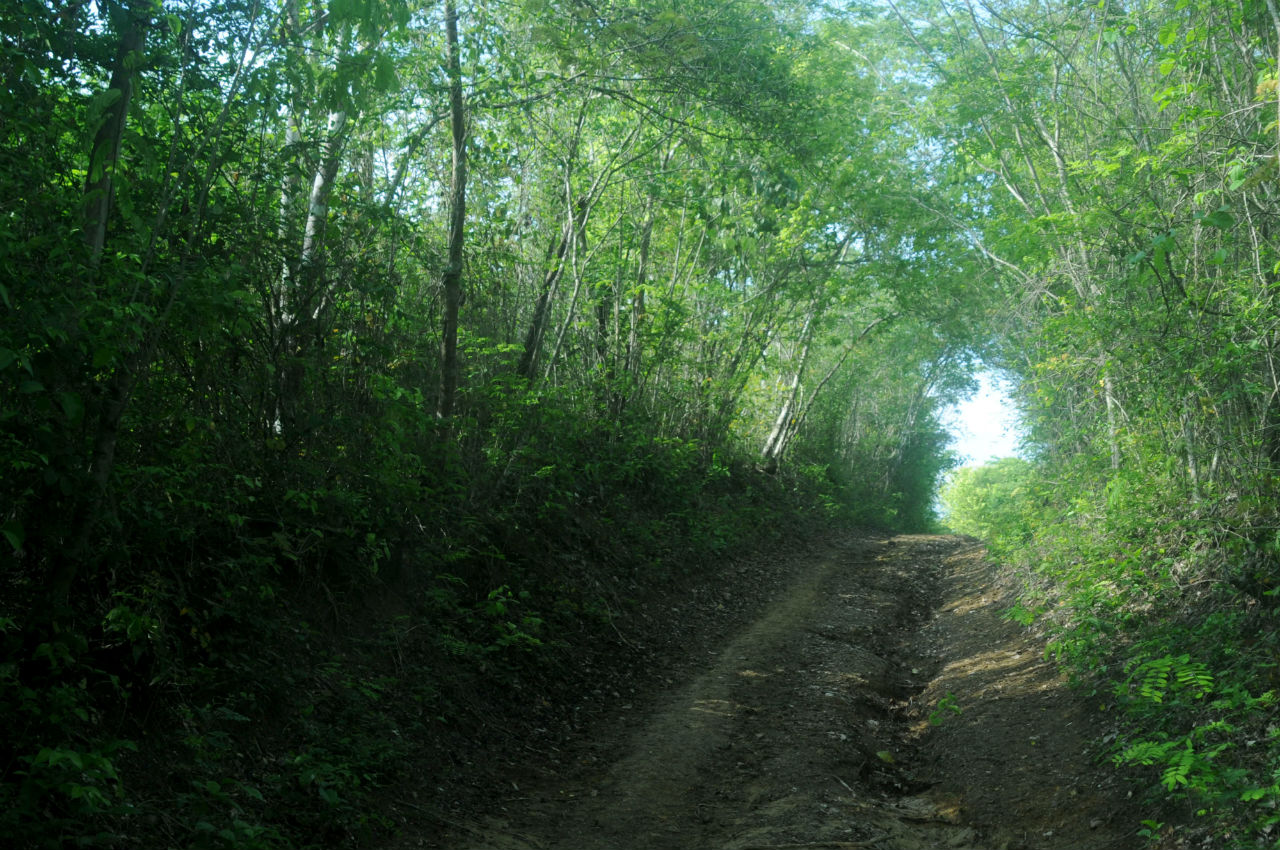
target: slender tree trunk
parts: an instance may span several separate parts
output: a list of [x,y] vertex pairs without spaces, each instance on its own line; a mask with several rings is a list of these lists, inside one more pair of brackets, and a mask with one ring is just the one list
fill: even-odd
[[447,262],[442,281],[444,293],[441,350],[441,381],[437,416],[446,420],[453,415],[459,381],[457,342],[461,297],[466,210],[467,155],[466,148],[466,117],[464,109],[458,37],[458,16],[456,0],[445,0],[445,16],[452,156]]
[[551,300],[565,269],[565,261],[572,243],[585,221],[586,213],[586,199],[579,199],[569,220],[565,222],[558,241],[548,247],[543,281],[530,325],[525,336],[524,349],[516,371],[523,378],[531,380],[535,374],[539,352],[549,319]]
[[[301,142],[301,124],[302,106],[300,92],[293,88],[286,109],[284,147],[284,172],[281,178],[277,234],[281,255],[279,280],[273,293],[270,318],[275,332],[276,371],[274,377],[274,416],[268,427],[276,437],[284,433],[291,395],[289,367],[282,362],[288,358],[293,346],[299,268],[294,254],[297,232],[295,220],[302,181],[294,160]],[[290,66],[303,62],[298,42],[301,33],[300,0],[286,0],[284,12],[285,57]]]
[[[1118,436],[1118,417],[1117,413],[1118,403],[1115,397],[1113,378],[1108,371],[1104,371],[1103,382],[1103,389],[1106,413],[1107,437],[1110,456],[1110,466],[1112,470],[1119,470],[1121,463],[1121,454]],[[1106,370],[1105,358],[1103,368]]]
[[[717,372],[715,382],[722,390],[708,425],[709,433],[721,433],[726,429],[733,416],[751,373],[762,358],[774,335],[774,330],[763,321],[768,312],[767,305],[762,302],[759,308],[748,315],[733,353]],[[704,361],[709,364],[718,358],[709,358],[704,355]]]
[[[1271,18],[1277,39],[1277,47],[1276,60],[1280,62],[1280,10],[1278,10],[1275,0],[1266,0],[1266,5]],[[1280,91],[1276,91],[1276,112],[1277,122],[1280,122]],[[1280,123],[1276,123],[1277,141],[1280,142]]]
[[323,308],[327,299],[319,268],[328,216],[330,198],[341,160],[341,151],[345,139],[347,116],[346,111],[334,110],[327,115],[326,136],[322,144],[320,161],[314,174],[308,202],[308,212],[303,235],[303,242],[298,265],[304,275],[308,291],[302,294],[308,301],[301,307],[315,319]]
[[807,398],[796,416],[792,417],[793,423],[786,438],[788,442],[800,429],[804,424],[816,401],[826,386],[848,360],[855,348],[856,343],[862,340],[885,321],[895,317],[889,316],[883,316],[874,320],[865,327],[854,341],[848,344],[839,359],[827,372],[814,388]]
[[125,21],[106,94],[110,99],[92,141],[86,178],[83,237],[88,247],[91,266],[96,270],[104,250],[113,191],[113,177],[121,156],[125,129],[136,75],[152,5],[148,0],[134,0],[120,12]]
[[801,333],[801,347],[798,362],[788,387],[787,394],[781,406],[770,433],[761,451],[761,465],[765,472],[773,473],[777,471],[780,459],[788,444],[793,422],[793,413],[800,397],[803,376],[811,354],[816,320],[820,311],[819,304],[816,299],[806,318]]
[[321,146],[320,159],[313,176],[303,234],[303,240],[297,263],[297,275],[288,279],[288,287],[283,290],[278,330],[279,349],[283,361],[278,366],[278,390],[275,429],[276,435],[293,433],[297,424],[297,402],[303,391],[305,369],[302,357],[308,345],[308,330],[315,331],[314,324],[327,305],[329,295],[323,272],[324,236],[328,217],[330,197],[340,164],[347,119],[344,111],[333,111],[328,114],[325,137]]
[[[91,268],[96,272],[104,252],[113,191],[113,178],[121,158],[124,134],[139,60],[152,6],[145,0],[138,0],[121,11],[124,22],[108,86],[111,98],[92,140],[85,186],[83,236],[88,249]],[[47,613],[52,617],[68,602],[72,588],[90,552],[90,544],[103,512],[122,420],[137,379],[137,363],[141,357],[149,358],[151,348],[144,342],[144,350],[117,368],[108,385],[98,418],[88,470],[88,488],[75,502],[70,523],[74,536],[52,559],[48,587],[50,605]]]
[[[808,407],[813,403],[811,397],[803,412],[796,409],[802,390],[802,380],[811,354],[816,325],[826,307],[820,291],[815,291],[801,334],[802,343],[800,358],[785,401],[761,453],[762,466],[768,473],[776,472],[777,467],[791,440],[797,432]],[[832,256],[822,264],[828,272],[844,259],[857,233],[851,230],[842,240]],[[865,336],[879,324],[879,319],[869,325],[858,338]],[[819,382],[819,388],[826,384],[834,370]]]
[[[611,162],[601,169],[592,182],[591,186],[572,204],[572,177],[576,167],[579,145],[586,116],[587,103],[583,102],[565,160],[564,177],[565,202],[569,207],[568,218],[553,251],[549,245],[543,281],[530,326],[525,337],[524,350],[516,372],[531,381],[535,378],[542,343],[550,317],[550,307],[557,287],[564,275],[566,262],[572,252],[585,245],[587,219],[611,178],[618,171],[617,161],[621,153],[614,154]],[[637,127],[620,147],[620,151],[627,150],[639,134]],[[575,302],[580,287],[575,284],[574,297]],[[554,350],[559,351],[559,339]]]
[[[646,319],[646,290],[649,283],[652,234],[655,222],[656,198],[650,193],[646,195],[645,210],[638,251],[637,268],[630,315],[630,324],[626,357],[626,366],[629,377],[629,392],[635,394],[643,393],[644,380],[641,375],[641,363],[644,353],[644,348],[641,331]],[[666,171],[680,145],[678,139],[662,154],[659,164],[659,174]]]
[[396,208],[399,194],[407,178],[410,164],[420,148],[434,129],[447,116],[437,115],[430,118],[407,142],[385,194],[384,203],[392,209]]
[[[781,457],[786,446],[786,436],[790,428],[792,411],[799,398],[801,383],[801,374],[798,370],[791,379],[787,395],[778,413],[774,424],[761,452],[761,468],[771,474],[777,471]],[[806,345],[802,357],[807,357],[810,348]]]
[[[301,139],[300,122],[301,106],[297,92],[293,91],[287,106],[284,152],[286,158],[284,173],[281,179],[280,210],[277,234],[282,253],[279,290],[275,296],[276,322],[281,321],[280,316],[284,309],[287,290],[291,287],[293,270],[289,260],[291,251],[285,247],[293,244],[295,204],[300,191],[301,182],[297,169],[291,167],[290,161]],[[284,11],[285,25],[285,38],[289,41],[284,53],[289,64],[301,61],[296,43],[300,29],[299,0],[287,0]]]
[[651,195],[647,200],[644,219],[640,235],[635,286],[632,296],[628,339],[625,362],[626,370],[633,383],[637,380],[642,356],[642,346],[640,338],[640,330],[645,318],[645,291],[648,281],[651,240],[654,223],[654,201]]
[[141,347],[116,369],[108,383],[106,395],[95,433],[89,470],[88,490],[77,502],[70,525],[76,530],[68,546],[55,557],[49,584],[49,598],[58,608],[66,605],[77,577],[91,557],[90,552],[93,536],[106,511],[110,479],[113,470],[121,423],[137,386],[153,359],[160,339],[159,327],[166,319],[178,292],[176,284],[170,290],[168,302]]
[[555,342],[550,353],[547,358],[544,374],[544,380],[550,378],[567,334],[575,318],[577,305],[583,282],[584,277],[578,263],[578,252],[585,254],[584,263],[589,257],[585,219],[580,225],[578,234],[573,245],[573,256],[570,264],[573,270],[574,286],[570,299],[566,315],[556,336]]

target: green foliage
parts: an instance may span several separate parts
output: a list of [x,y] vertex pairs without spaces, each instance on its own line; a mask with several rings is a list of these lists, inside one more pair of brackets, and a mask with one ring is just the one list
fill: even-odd
[[1136,697],[1157,704],[1163,703],[1166,694],[1170,688],[1188,691],[1192,699],[1201,699],[1212,692],[1214,679],[1205,664],[1192,661],[1189,655],[1184,654],[1176,658],[1170,655],[1154,659],[1132,658],[1125,666],[1127,678],[1124,684],[1125,689],[1136,692]]
[[[1045,611],[1055,632],[1049,649],[1083,683],[1111,696],[1105,702],[1119,710],[1124,727],[1112,750],[1115,765],[1146,772],[1163,795],[1184,801],[1218,833],[1246,829],[1263,835],[1275,821],[1266,805],[1280,755],[1271,727],[1275,704],[1272,611],[1254,598],[1241,607],[1239,563],[1258,547],[1224,531],[1225,511],[1241,511],[1240,504],[1202,505],[1198,514],[1184,515],[1176,491],[1130,486],[1131,477],[1119,473],[1088,496],[1059,489],[1054,499],[1039,497],[1022,505],[1033,531],[1029,545],[1004,551],[1028,575],[1028,600],[1020,606],[1028,623],[1033,611]],[[1033,467],[1027,493],[1045,492],[1034,485],[1038,477],[1052,475],[1062,488],[1063,474]]]
[[1044,605],[1036,605],[1029,607],[1024,600],[1016,603],[1007,610],[1004,615],[1005,619],[1015,622],[1023,626],[1030,626],[1045,610]]
[[32,646],[25,672],[17,659],[21,637],[12,618],[0,619],[7,660],[0,667],[0,713],[12,726],[6,749],[8,766],[0,792],[0,827],[11,840],[31,847],[59,847],[66,839],[82,840],[88,846],[110,844],[111,835],[84,831],[82,826],[128,814],[132,809],[122,786],[119,763],[138,746],[131,740],[105,737],[98,728],[105,701],[94,692],[101,689],[118,699],[121,687],[119,680],[96,669],[84,669],[75,658],[82,646],[57,639]]
[[958,715],[963,713],[954,695],[949,692],[938,701],[936,706],[930,713],[928,719],[930,725],[936,726],[940,726],[952,715]]
[[[459,385],[452,416],[438,419],[449,181],[441,4],[400,2],[135,4],[21,1],[0,22],[0,400],[0,545],[7,568],[0,596],[0,720],[9,731],[0,765],[0,833],[27,846],[313,847],[383,843],[395,825],[389,801],[448,785],[446,749],[478,731],[477,713],[532,711],[533,694],[609,636],[631,597],[682,581],[712,580],[735,548],[779,540],[811,519],[928,528],[936,482],[950,462],[936,411],[962,386],[989,300],[969,287],[977,269],[967,236],[928,211],[961,193],[932,162],[921,134],[901,123],[923,92],[920,80],[892,79],[901,55],[876,23],[854,16],[750,0],[661,4],[522,2],[465,8],[460,22],[469,173],[463,277]],[[755,468],[772,424],[783,426],[769,474]],[[1210,211],[1197,227],[1229,231],[1229,219]],[[909,203],[884,187],[918,187]]]
[[[1009,616],[1051,629],[1050,652],[1115,708],[1123,724],[1115,763],[1149,780],[1157,798],[1198,815],[1214,847],[1274,844],[1273,788],[1280,755],[1273,736],[1275,592],[1280,585],[1275,536],[1280,424],[1276,377],[1277,231],[1265,212],[1274,208],[1277,31],[1267,4],[1203,0],[1138,8],[1013,0],[975,11],[965,4],[922,2],[894,6],[900,34],[933,83],[927,102],[941,163],[968,192],[968,202],[947,207],[948,216],[970,229],[1007,301],[994,322],[988,356],[1015,376],[1032,448],[1029,462],[955,473],[945,492],[951,527],[983,538],[1024,576],[1026,596]],[[1165,828],[1163,814],[1146,822],[1145,834],[1156,840]]]
[[1004,458],[976,467],[964,467],[954,471],[943,486],[940,497],[943,505],[947,525],[954,531],[980,538],[998,551],[1011,550],[1027,542],[1034,533],[1025,514],[1032,469],[1031,464],[1019,458]]

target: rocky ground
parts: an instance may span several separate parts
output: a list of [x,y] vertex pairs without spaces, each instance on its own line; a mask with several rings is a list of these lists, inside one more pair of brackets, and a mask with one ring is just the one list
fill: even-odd
[[603,678],[592,720],[571,733],[540,739],[481,771],[490,788],[446,817],[406,830],[399,845],[494,850],[778,850],[786,848],[867,848],[871,850],[1102,850],[1140,847],[1140,814],[1094,746],[1106,731],[1087,696],[1067,688],[1033,635],[1004,616],[1013,601],[977,543],[943,536],[882,537],[852,533],[768,567],[741,568],[743,589],[727,588],[698,603],[710,612],[723,612],[736,595],[768,601],[739,607],[742,621],[731,629],[690,630],[677,609],[671,627],[691,635],[682,659],[652,658],[662,669],[635,669],[636,693],[617,672]]

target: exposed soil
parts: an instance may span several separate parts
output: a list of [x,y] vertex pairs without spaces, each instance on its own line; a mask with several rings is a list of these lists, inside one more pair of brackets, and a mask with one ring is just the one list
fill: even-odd
[[626,696],[607,685],[613,703],[587,731],[547,752],[487,772],[493,784],[483,811],[464,809],[403,845],[493,850],[780,850],[784,848],[867,848],[871,850],[1105,850],[1140,846],[1138,815],[1106,764],[1098,765],[1093,743],[1105,730],[1084,696],[1068,689],[1031,634],[1002,616],[1012,602],[977,543],[940,536],[878,537],[851,534],[758,579],[775,597],[758,615],[715,645],[690,645],[683,665],[641,677],[664,684],[659,694]]

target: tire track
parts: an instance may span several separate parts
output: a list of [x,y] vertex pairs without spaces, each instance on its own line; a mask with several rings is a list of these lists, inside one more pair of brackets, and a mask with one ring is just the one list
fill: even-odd
[[[990,822],[989,783],[967,792],[966,758],[992,776],[1002,772],[1001,758],[1019,759],[1018,770],[1036,769],[1061,786],[1093,768],[1079,752],[1074,761],[1055,749],[1053,765],[1026,765],[1023,752],[1007,749],[1004,732],[981,710],[983,693],[992,692],[1004,669],[994,668],[981,678],[982,693],[966,687],[978,655],[1016,651],[988,645],[995,639],[1027,642],[1001,619],[979,551],[957,537],[917,536],[887,540],[850,537],[813,562],[780,599],[713,657],[708,665],[642,718],[620,714],[614,741],[593,743],[620,755],[600,766],[585,765],[569,778],[551,777],[503,813],[463,827],[451,845],[474,850],[777,850],[792,848],[1022,850],[1102,850],[1117,838],[1093,813],[1080,811],[1081,829],[1062,831],[1070,812],[1058,811],[1056,835],[1078,843],[1062,844],[1032,810],[1013,808],[1006,823]],[[958,699],[964,721],[948,719],[939,733],[927,720],[945,694]]]

